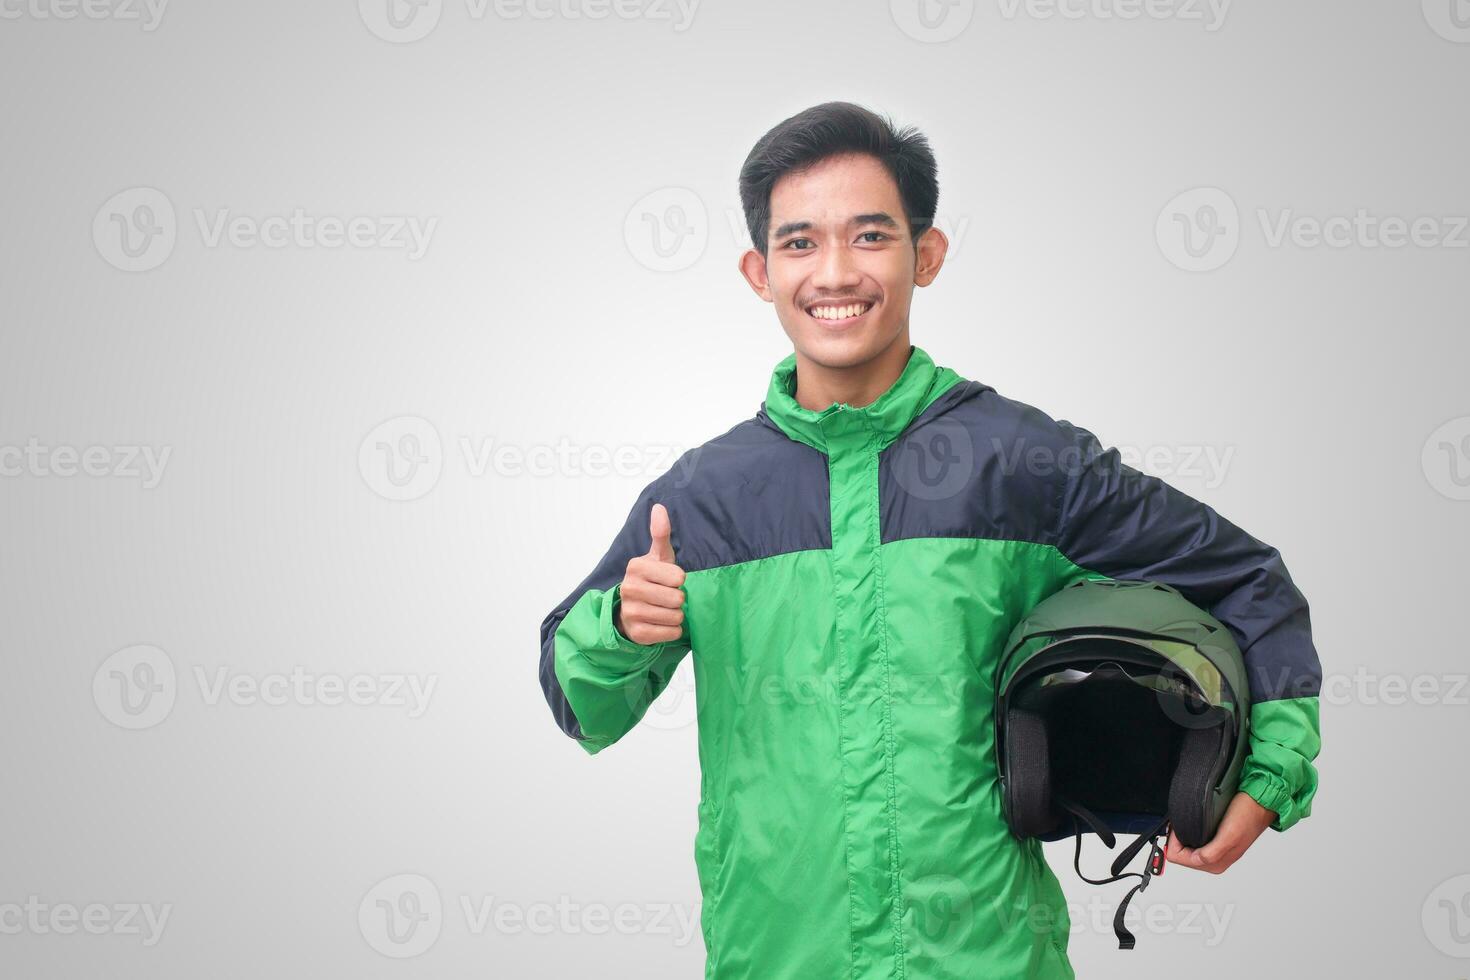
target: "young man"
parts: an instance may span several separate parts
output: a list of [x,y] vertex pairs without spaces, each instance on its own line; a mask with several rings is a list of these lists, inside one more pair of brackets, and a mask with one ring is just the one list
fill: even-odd
[[1037,602],[1083,576],[1163,581],[1230,628],[1249,662],[1254,732],[1239,791],[1212,842],[1191,851],[1170,838],[1168,859],[1217,874],[1231,865],[1267,827],[1282,831],[1309,814],[1317,783],[1319,665],[1305,603],[1276,551],[1166,483],[1125,466],[1090,433],[941,367],[909,341],[911,291],[936,279],[948,242],[932,223],[937,201],[936,165],[925,138],[849,103],[824,103],[783,122],[757,142],[740,174],[741,198],[755,247],[740,258],[741,273],[777,314],[795,352],[776,366],[759,413],[692,452],[643,491],[602,562],[543,621],[540,681],[559,725],[591,754],[610,746],[635,725],[686,654],[694,651],[702,790],[696,846],[709,977],[766,979],[1071,977],[1065,898],[1036,841],[1013,838],[1003,818],[993,740],[994,664],[1009,631]]

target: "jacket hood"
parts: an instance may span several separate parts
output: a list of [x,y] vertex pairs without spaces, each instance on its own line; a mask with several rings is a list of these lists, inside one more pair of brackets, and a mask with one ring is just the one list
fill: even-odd
[[766,398],[757,416],[793,439],[825,453],[834,441],[851,439],[852,434],[865,435],[881,449],[894,441],[925,408],[962,378],[954,371],[937,365],[923,349],[911,345],[909,358],[902,373],[888,389],[868,406],[856,407],[843,403],[835,403],[820,411],[804,408],[794,397],[796,378],[796,356],[794,352],[779,362],[773,370]]

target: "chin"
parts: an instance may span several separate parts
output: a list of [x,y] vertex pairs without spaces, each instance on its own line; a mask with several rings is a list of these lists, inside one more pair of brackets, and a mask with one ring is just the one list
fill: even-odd
[[795,348],[807,359],[825,368],[840,369],[856,367],[874,359],[886,350],[893,342],[894,337],[865,331],[861,334],[830,335],[805,333],[793,339]]

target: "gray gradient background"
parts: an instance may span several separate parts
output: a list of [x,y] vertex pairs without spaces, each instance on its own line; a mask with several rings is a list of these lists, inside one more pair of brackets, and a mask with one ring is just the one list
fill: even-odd
[[[1316,814],[1285,835],[1269,833],[1224,877],[1174,869],[1139,903],[1179,917],[1117,953],[1106,914],[1121,892],[1078,883],[1065,844],[1048,851],[1075,909],[1071,954],[1080,976],[1367,974],[1459,978],[1470,968],[1464,553],[1470,541],[1466,303],[1470,248],[1272,245],[1257,215],[1451,217],[1468,214],[1470,38],[1445,3],[1237,2],[1215,28],[1187,17],[1061,17],[995,0],[930,8],[947,40],[911,31],[913,3],[705,2],[684,25],[675,6],[593,20],[574,5],[545,19],[445,0],[432,31],[410,44],[374,34],[385,3],[172,3],[152,29],[122,16],[57,18],[67,0],[8,0],[0,24],[0,446],[168,447],[162,481],[21,467],[0,478],[1,904],[170,906],[157,943],[119,926],[66,934],[0,917],[0,973],[7,977],[696,977],[703,944],[676,921],[698,909],[692,847],[699,782],[686,673],[640,729],[594,760],[557,732],[535,682],[539,620],[600,557],[637,492],[669,459],[754,413],[787,339],[739,276],[738,167],[754,140],[783,117],[828,98],[857,100],[927,132],[940,162],[940,221],[955,243],[939,282],[915,297],[912,337],[941,363],[1164,462],[1153,469],[1280,549],[1311,605],[1328,684]],[[299,206],[314,217],[437,217],[428,250],[209,245],[193,214],[286,215]],[[428,709],[211,699],[198,672],[261,679],[299,667],[315,675],[434,678]],[[156,187],[177,210],[177,242],[156,269],[122,272],[91,230],[117,192]],[[1176,194],[1219,187],[1239,209],[1236,253],[1212,272],[1183,271],[1167,235]],[[402,415],[425,420],[441,437],[438,484],[410,501],[386,499],[369,432]],[[118,726],[108,658],[139,643],[160,649],[173,667],[171,712],[139,731]],[[474,466],[463,444],[624,448],[639,465],[619,475]],[[371,924],[401,873],[425,877],[444,906],[406,959]],[[676,227],[680,199],[694,242],[660,271],[644,216]],[[1222,480],[1199,475],[1184,458],[1202,448],[1231,454]],[[1223,938],[1182,918],[1230,915]],[[509,910],[485,924],[464,913],[488,900]],[[1394,698],[1388,677],[1431,694]]]

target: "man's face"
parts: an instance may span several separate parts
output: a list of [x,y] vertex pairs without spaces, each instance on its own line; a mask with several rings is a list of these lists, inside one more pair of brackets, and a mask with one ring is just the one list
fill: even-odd
[[775,304],[777,315],[798,353],[823,367],[844,368],[865,364],[889,348],[907,329],[913,287],[931,282],[943,257],[943,235],[931,228],[917,258],[897,185],[879,161],[867,155],[846,155],[825,159],[808,170],[786,174],[772,187],[767,257],[753,250],[742,256],[741,269],[760,296]]

